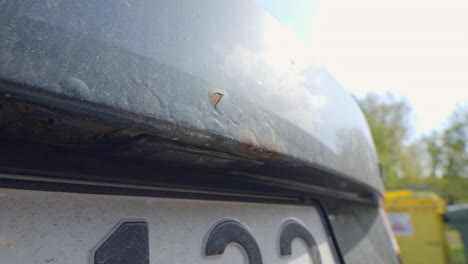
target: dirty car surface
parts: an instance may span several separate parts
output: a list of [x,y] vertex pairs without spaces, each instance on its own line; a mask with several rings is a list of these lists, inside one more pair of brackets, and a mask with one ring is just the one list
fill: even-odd
[[215,1],[208,4],[202,1],[4,1],[0,2],[0,94],[1,186],[8,189],[96,194],[289,204],[318,206],[329,234],[338,261],[349,263],[362,263],[361,255],[367,263],[391,263],[396,261],[377,205],[383,191],[381,175],[372,139],[365,120],[357,105],[326,70],[315,66],[304,45],[294,32],[255,1]]

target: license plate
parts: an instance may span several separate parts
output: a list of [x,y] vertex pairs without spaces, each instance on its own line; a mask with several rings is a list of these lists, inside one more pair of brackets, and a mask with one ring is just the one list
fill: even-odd
[[168,263],[191,264],[246,263],[254,264],[265,263],[292,263],[296,264],[315,263],[338,263],[325,225],[318,209],[313,206],[305,206],[177,199],[64,193],[6,189],[0,189],[0,255],[1,263],[52,263],[129,264]]

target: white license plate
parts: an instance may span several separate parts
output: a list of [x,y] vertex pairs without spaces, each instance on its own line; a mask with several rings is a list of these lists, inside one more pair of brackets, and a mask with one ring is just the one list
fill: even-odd
[[337,263],[333,247],[319,212],[314,206],[302,206],[233,202],[208,201],[177,199],[81,194],[0,189],[0,263],[55,263],[136,264],[177,263],[181,264],[248,263],[252,264],[265,263]]

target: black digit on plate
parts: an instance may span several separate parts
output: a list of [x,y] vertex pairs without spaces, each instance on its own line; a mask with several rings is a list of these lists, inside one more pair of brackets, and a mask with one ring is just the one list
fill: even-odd
[[290,256],[292,253],[292,243],[293,239],[298,238],[302,239],[307,245],[310,249],[312,259],[314,264],[321,264],[322,262],[321,256],[317,245],[315,240],[310,232],[301,224],[294,220],[290,220],[283,224],[281,231],[279,240],[280,256]]
[[243,247],[247,255],[248,263],[251,264],[263,264],[260,250],[258,245],[254,238],[248,230],[243,225],[238,222],[230,220],[228,220],[218,224],[213,228],[208,237],[206,242],[205,249],[205,255],[210,256],[221,255],[230,243],[236,243]]
[[94,256],[94,264],[149,264],[149,247],[148,228],[148,224],[144,222],[124,222],[96,249]]

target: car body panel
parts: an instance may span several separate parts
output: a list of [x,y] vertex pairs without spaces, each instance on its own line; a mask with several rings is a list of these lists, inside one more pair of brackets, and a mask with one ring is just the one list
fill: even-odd
[[383,194],[382,174],[372,138],[364,116],[356,103],[327,70],[318,64],[309,46],[303,42],[305,28],[299,30],[282,18],[267,1],[211,1],[192,0],[152,1],[148,0],[18,1],[0,1],[0,135],[0,187],[11,189],[25,195],[37,191],[59,192],[59,196],[91,194],[108,195],[160,198],[309,206],[313,204],[321,207],[340,263],[398,263],[379,210],[379,201]]
[[[100,112],[131,120],[147,130],[176,141],[246,156],[252,151],[261,159],[273,160],[278,153],[284,159],[305,166],[319,166],[347,177],[379,193],[383,190],[375,149],[365,119],[358,106],[326,70],[316,65],[304,45],[292,30],[282,24],[254,1],[216,1],[207,5],[202,1],[143,1],[138,2],[118,1],[79,1],[42,2],[32,1],[4,1],[1,5],[3,14],[0,19],[0,76],[3,94],[26,94],[56,98],[56,102],[71,100]],[[8,86],[12,83],[21,84],[21,88]],[[242,147],[233,147],[233,142],[240,142]]]

